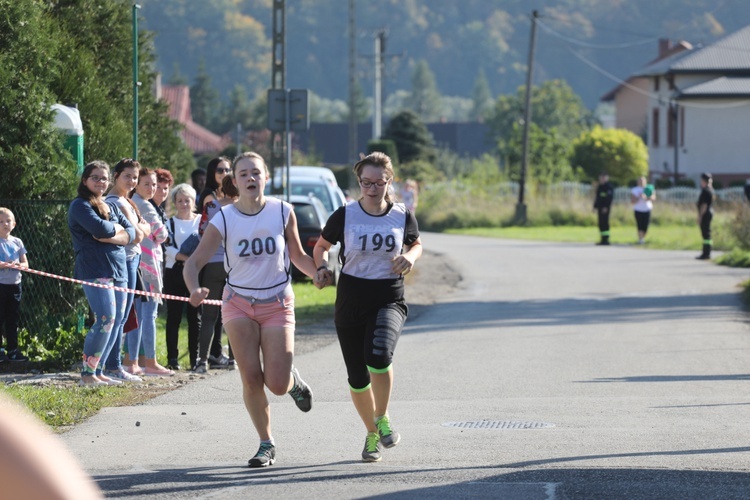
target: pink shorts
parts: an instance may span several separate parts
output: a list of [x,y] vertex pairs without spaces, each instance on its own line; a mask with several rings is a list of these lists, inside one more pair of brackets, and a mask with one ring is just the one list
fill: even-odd
[[262,300],[255,300],[238,294],[229,287],[224,287],[221,310],[223,323],[227,323],[235,319],[248,318],[256,322],[262,327],[287,327],[294,328],[295,324],[294,303],[294,294],[287,295],[281,294],[270,299]]

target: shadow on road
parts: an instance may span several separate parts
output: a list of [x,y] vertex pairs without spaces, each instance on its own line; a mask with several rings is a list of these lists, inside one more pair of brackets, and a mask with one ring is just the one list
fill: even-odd
[[[554,468],[541,470],[536,467],[580,461],[616,458],[685,455],[703,455],[750,452],[750,447],[729,448],[641,452],[603,455],[572,456],[486,466],[438,468],[388,468],[386,464],[363,464],[351,461],[319,465],[279,467],[264,469],[224,466],[141,471],[123,474],[95,476],[95,480],[109,498],[156,496],[183,498],[215,493],[240,498],[257,486],[279,486],[281,493],[286,485],[324,482],[330,487],[339,484],[358,496],[372,498],[524,498],[549,498],[550,492],[554,498],[746,498],[750,487],[750,473],[720,472],[701,470],[682,470],[630,468]],[[399,485],[399,492],[367,496],[367,483],[374,482]],[[419,487],[409,489],[409,483]]]
[[432,305],[412,305],[409,310],[414,310],[414,322],[408,322],[404,334],[410,334],[443,330],[497,327],[554,326],[589,324],[608,324],[632,322],[636,317],[639,322],[651,322],[681,320],[709,320],[720,313],[735,312],[741,308],[740,293],[719,293],[721,294],[622,297],[610,298],[577,298],[482,302],[472,301],[440,303]]

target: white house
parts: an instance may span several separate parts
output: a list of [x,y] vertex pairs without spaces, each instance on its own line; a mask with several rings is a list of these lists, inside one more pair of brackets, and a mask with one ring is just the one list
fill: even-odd
[[[603,102],[609,102],[613,104],[615,109],[615,127],[625,129],[630,131],[646,140],[647,130],[648,100],[652,83],[650,78],[644,76],[632,75],[626,80],[608,92],[599,99]],[[659,39],[657,58],[648,63],[647,67],[679,53],[694,48],[688,42],[682,41],[673,44],[670,39]]]
[[712,172],[714,179],[725,185],[732,181],[750,178],[750,156],[748,152],[750,144],[750,41],[750,25],[703,47],[683,51],[647,66],[634,76],[650,79],[647,115],[647,144],[649,148],[649,167],[652,178],[689,178],[697,181],[702,171]]

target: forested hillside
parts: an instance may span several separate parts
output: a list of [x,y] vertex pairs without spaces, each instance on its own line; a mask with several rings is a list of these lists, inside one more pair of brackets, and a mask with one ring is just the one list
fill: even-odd
[[[380,29],[387,29],[385,94],[392,95],[399,89],[411,91],[414,68],[423,59],[433,73],[441,95],[469,98],[481,70],[485,74],[493,96],[514,92],[524,81],[529,42],[531,10],[536,8],[540,14],[534,83],[556,78],[566,80],[589,107],[595,107],[600,96],[616,85],[616,78],[624,78],[655,57],[659,38],[684,39],[695,45],[710,42],[750,22],[750,1],[736,0],[356,0],[358,75],[366,97],[372,94],[374,34]],[[268,0],[141,0],[142,26],[154,31],[159,68],[166,80],[179,76],[192,83],[202,60],[213,84],[226,100],[237,84],[243,87],[250,99],[270,86],[272,2]],[[348,0],[287,0],[287,87],[308,88],[321,97],[346,101],[348,94]]]

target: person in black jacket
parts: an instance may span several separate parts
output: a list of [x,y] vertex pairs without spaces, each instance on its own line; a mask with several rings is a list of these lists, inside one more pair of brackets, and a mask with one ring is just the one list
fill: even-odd
[[714,191],[712,185],[712,175],[709,173],[703,173],[700,180],[701,186],[701,192],[697,203],[698,211],[698,216],[697,221],[700,228],[703,240],[702,254],[696,258],[700,260],[709,260],[712,247],[711,232],[711,223],[713,216],[712,204],[714,199]]
[[599,177],[599,183],[596,192],[596,196],[593,207],[598,213],[598,222],[600,233],[600,242],[596,245],[609,245],[610,228],[609,224],[610,210],[614,195],[614,187],[609,181],[609,177],[606,172],[602,172]]

